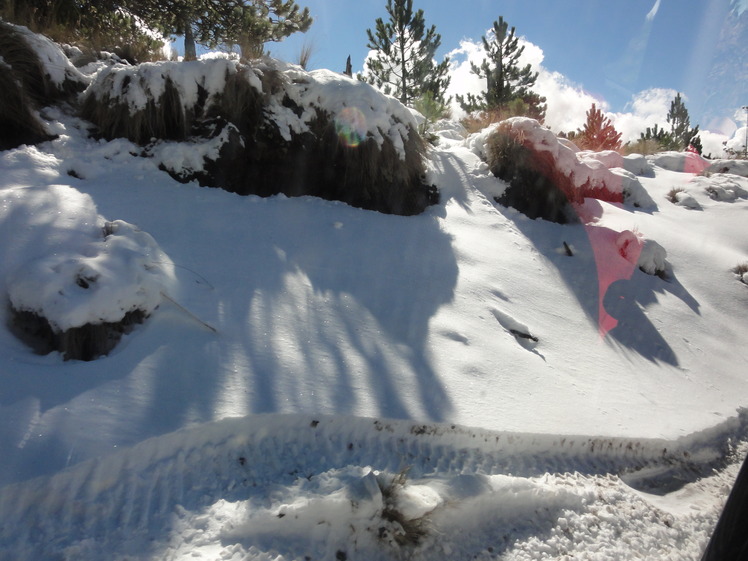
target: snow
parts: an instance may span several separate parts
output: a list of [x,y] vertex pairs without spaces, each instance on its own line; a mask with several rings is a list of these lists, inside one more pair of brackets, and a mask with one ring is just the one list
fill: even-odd
[[174,279],[172,263],[148,234],[121,220],[103,224],[101,235],[81,248],[67,248],[27,264],[9,274],[7,283],[8,299],[15,310],[33,312],[47,319],[54,330],[60,332],[87,324],[114,323],[122,320],[126,313],[138,310],[149,316],[160,303],[162,292],[167,292]]
[[38,56],[44,72],[48,76],[52,83],[61,88],[68,80],[75,82],[87,83],[87,81],[85,77],[70,61],[56,44],[44,36],[31,32],[27,27],[10,24],[4,22],[4,24],[12,28],[17,33],[21,35],[26,43]]
[[[133,114],[146,108],[149,100],[159,99],[164,93],[167,81],[171,82],[179,93],[183,108],[186,112],[197,105],[200,88],[204,89],[207,95],[206,102],[210,103],[224,88],[227,77],[237,72],[238,62],[225,58],[215,58],[208,61],[146,63],[135,66],[117,64],[99,71],[84,95],[93,95],[100,99],[107,95],[112,99],[127,104]],[[259,82],[253,71],[247,70],[247,79],[255,88]]]
[[[0,559],[357,559],[698,559],[747,450],[745,287],[731,270],[748,259],[745,213],[748,179],[737,173],[691,171],[687,154],[626,157],[576,153],[529,119],[508,123],[548,151],[577,185],[600,178],[633,190],[639,206],[586,199],[576,206],[581,223],[562,225],[528,218],[493,201],[505,188],[482,161],[488,131],[464,139],[458,125],[439,123],[440,143],[429,151],[428,179],[441,190],[441,202],[417,217],[384,215],[314,198],[248,197],[176,182],[159,165],[185,169],[219,149],[219,143],[155,143],[144,153],[130,142],[94,140],[85,123],[52,107],[42,112],[56,140],[0,153],[0,289],[13,304],[48,313],[61,328],[145,306],[151,315],[106,357],[91,362],[65,361],[59,353],[37,356],[10,333],[6,306],[0,314]],[[275,113],[288,127],[303,126],[306,111],[319,102],[339,116],[354,98],[361,132],[396,141],[413,117],[407,109],[353,80],[325,71],[307,73],[291,66],[280,68],[303,114]],[[191,64],[165,67],[188,99],[196,82],[219,91],[219,74]],[[146,88],[158,88],[163,76],[154,65],[128,95],[136,106]],[[102,69],[93,83],[118,80],[125,67]],[[230,71],[234,62],[218,57],[215,68]]]
[[[370,136],[381,148],[385,138],[390,140],[400,158],[405,159],[405,145],[411,128],[416,130],[417,122],[413,114],[395,98],[384,95],[371,85],[328,70],[305,71],[301,67],[267,59],[252,68],[243,67],[242,76],[258,92],[263,93],[262,73],[274,74],[282,87],[274,88],[264,93],[267,97],[266,113],[278,127],[283,138],[290,141],[292,133],[299,134],[308,130],[309,123],[317,117],[317,109],[329,115],[350,145],[355,146]],[[100,100],[109,99],[126,105],[132,115],[147,108],[148,103],[160,98],[165,92],[167,81],[175,85],[184,113],[192,111],[200,104],[200,92],[205,91],[204,107],[209,107],[223,90],[227,79],[238,72],[239,61],[226,57],[206,57],[198,61],[145,63],[137,66],[117,64],[100,70],[83,95],[95,97]],[[300,108],[295,110],[288,106],[286,96]]]

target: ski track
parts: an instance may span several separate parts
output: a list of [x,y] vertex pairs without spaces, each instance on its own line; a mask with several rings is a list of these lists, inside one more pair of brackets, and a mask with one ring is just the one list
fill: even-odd
[[426,479],[464,474],[507,475],[530,478],[546,474],[617,475],[634,488],[656,494],[670,492],[722,468],[732,446],[748,437],[748,410],[740,410],[737,416],[713,428],[674,440],[568,436],[496,432],[444,424],[418,424],[413,421],[269,414],[221,420],[148,440],[128,449],[81,463],[55,475],[13,484],[0,489],[0,560],[59,559],[58,553],[77,540],[112,541],[139,552],[137,559],[156,537],[152,530],[167,527],[176,510],[200,511],[219,501],[263,500],[279,487],[337,468],[360,466],[395,474],[409,468],[409,477]]

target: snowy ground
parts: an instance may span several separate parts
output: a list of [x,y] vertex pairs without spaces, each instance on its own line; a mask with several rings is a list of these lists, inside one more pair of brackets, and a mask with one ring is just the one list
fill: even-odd
[[[697,175],[678,171],[678,158],[655,160],[652,174],[637,178],[656,206],[643,210],[587,200],[584,224],[561,225],[530,219],[492,202],[503,188],[464,140],[445,136],[431,154],[431,180],[440,187],[443,201],[418,217],[390,216],[311,198],[245,197],[174,181],[128,141],[92,141],[81,122],[50,108],[45,114],[58,140],[0,153],[0,289],[7,294],[19,286],[19,271],[74,262],[112,273],[113,288],[148,288],[122,293],[123,302],[160,296],[160,306],[107,357],[91,362],[64,361],[59,354],[36,356],[3,326],[0,339],[0,559],[400,559],[541,559],[697,559],[745,452],[748,357],[745,323],[748,289],[731,269],[748,260],[748,179],[728,174]],[[666,248],[668,268],[666,279],[646,274],[621,257],[617,243],[626,229]],[[118,220],[137,227],[148,237],[125,225],[119,245],[101,241],[105,223]],[[123,279],[115,273],[129,259],[157,277]],[[677,206],[666,197],[677,188]]]

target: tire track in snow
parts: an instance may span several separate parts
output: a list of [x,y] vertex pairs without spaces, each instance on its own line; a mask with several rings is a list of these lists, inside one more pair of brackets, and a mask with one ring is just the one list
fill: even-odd
[[84,462],[56,475],[13,484],[0,489],[0,559],[23,559],[13,551],[31,552],[42,558],[59,547],[86,538],[96,540],[119,536],[126,541],[127,534],[147,535],[150,528],[163,529],[179,506],[197,512],[221,500],[235,501],[266,497],[273,489],[338,467],[365,466],[394,474],[407,467],[414,478],[468,474],[504,474],[523,477],[576,472],[585,475],[618,475],[638,489],[668,492],[708,474],[721,465],[733,444],[748,437],[748,410],[740,410],[737,416],[715,427],[676,440],[547,435],[500,432],[442,424],[416,424],[411,421],[300,415],[262,415],[219,421],[154,438],[105,457]]

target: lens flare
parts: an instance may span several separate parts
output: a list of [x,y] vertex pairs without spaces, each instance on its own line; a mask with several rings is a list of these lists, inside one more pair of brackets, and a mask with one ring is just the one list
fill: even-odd
[[335,125],[337,134],[343,144],[349,147],[356,147],[365,139],[367,130],[366,125],[366,119],[361,110],[356,107],[345,107],[338,115],[335,120]]

